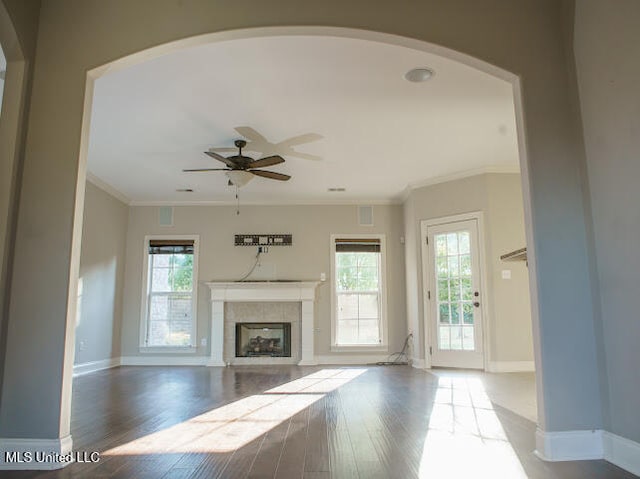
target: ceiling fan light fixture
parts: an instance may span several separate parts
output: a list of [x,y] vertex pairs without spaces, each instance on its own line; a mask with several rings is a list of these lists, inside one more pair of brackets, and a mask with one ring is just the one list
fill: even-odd
[[231,183],[237,187],[241,187],[245,185],[255,177],[251,172],[247,171],[239,170],[232,170],[225,173]]
[[428,68],[423,67],[419,67],[408,71],[404,76],[405,79],[410,82],[417,83],[425,82],[432,78],[434,74],[434,71]]

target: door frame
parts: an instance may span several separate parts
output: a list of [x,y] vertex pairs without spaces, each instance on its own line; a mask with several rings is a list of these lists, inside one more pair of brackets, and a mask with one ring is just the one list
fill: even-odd
[[425,368],[432,369],[431,355],[428,348],[433,347],[431,333],[431,313],[427,291],[433,289],[430,278],[429,250],[426,241],[427,231],[430,226],[434,226],[463,221],[476,220],[478,228],[478,263],[480,267],[479,278],[481,283],[480,292],[480,298],[483,307],[482,314],[482,328],[483,336],[482,340],[483,366],[484,371],[488,371],[490,353],[489,346],[489,339],[491,331],[489,318],[490,314],[487,267],[485,243],[484,215],[481,210],[467,213],[422,220],[420,222],[420,232],[422,275],[422,286],[421,290],[423,311],[423,329],[425,364]]

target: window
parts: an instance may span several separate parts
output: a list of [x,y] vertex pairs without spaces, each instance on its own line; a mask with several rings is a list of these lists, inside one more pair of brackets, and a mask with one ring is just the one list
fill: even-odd
[[195,312],[196,304],[197,236],[186,239],[148,238],[145,243],[147,264],[146,273],[146,296],[141,346],[146,347],[168,347],[189,348],[195,346]]
[[376,347],[385,346],[385,328],[384,313],[385,309],[384,284],[384,238],[379,236],[355,237],[333,236],[332,241],[334,282],[333,335],[333,346],[338,347],[361,346]]

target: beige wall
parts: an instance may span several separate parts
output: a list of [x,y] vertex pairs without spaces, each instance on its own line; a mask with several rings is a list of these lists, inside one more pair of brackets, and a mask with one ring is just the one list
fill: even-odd
[[[486,190],[487,198],[485,216],[487,223],[485,232],[490,293],[492,294],[492,302],[490,311],[491,331],[490,344],[493,361],[533,361],[533,345],[528,270],[525,262],[505,262],[499,259],[501,255],[526,246],[521,184],[520,175],[504,174],[488,174],[486,178]],[[508,280],[502,278],[502,270],[510,270],[512,279]]]
[[582,0],[576,3],[575,56],[579,86],[593,218],[593,223],[602,315],[602,334],[605,347],[607,388],[609,409],[607,430],[640,443],[640,415],[637,407],[640,401],[640,325],[638,310],[638,286],[640,282],[640,255],[638,250],[640,233],[640,119],[640,93],[637,85],[640,73],[640,3],[636,0]]
[[78,295],[79,311],[76,320],[76,341],[75,364],[80,364],[120,357],[120,335],[122,315],[122,297],[124,289],[125,254],[128,214],[128,206],[88,181],[86,189],[80,269],[80,283]]
[[[293,247],[271,247],[261,260],[262,264],[275,266],[277,279],[318,280],[323,272],[330,278],[330,234],[335,233],[381,233],[386,235],[387,251],[387,268],[389,343],[389,353],[400,350],[406,334],[406,328],[403,249],[399,239],[403,234],[401,206],[374,206],[374,227],[358,227],[357,205],[340,206],[241,206],[240,215],[236,215],[235,207],[184,206],[174,208],[174,227],[158,226],[158,207],[131,207],[129,218],[122,340],[122,356],[139,355],[139,338],[142,291],[142,272],[145,235],[161,235],[200,234],[199,280],[197,318],[198,346],[203,337],[209,339],[210,306],[209,290],[203,282],[212,280],[231,281],[241,279],[252,266],[257,251],[254,247],[234,247],[234,234],[267,233],[292,233]],[[317,290],[315,354],[320,355],[330,354],[330,321],[331,317],[330,282],[326,281]],[[197,355],[208,355],[209,347],[198,347]]]
[[22,166],[23,164],[32,76],[38,30],[38,20],[41,0],[1,0],[0,5],[0,42],[6,62],[6,75],[2,85],[2,110],[0,118],[0,383],[0,392],[4,387],[5,359],[9,322],[9,309],[11,285],[11,271],[13,267]]
[[[484,287],[489,294],[489,305],[485,310],[489,341],[488,362],[533,361],[533,346],[529,291],[528,271],[524,263],[505,263],[499,259],[500,255],[525,246],[524,217],[520,174],[484,174],[444,183],[424,187],[412,191],[404,207],[405,217],[408,324],[411,330],[418,333],[414,335],[414,353],[416,358],[424,360],[424,317],[420,221],[478,211],[483,211],[486,273],[488,284]],[[502,270],[510,270],[513,278],[505,281],[501,276]]]

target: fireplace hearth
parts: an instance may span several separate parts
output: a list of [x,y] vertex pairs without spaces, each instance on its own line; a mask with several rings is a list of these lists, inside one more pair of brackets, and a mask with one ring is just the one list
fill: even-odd
[[284,322],[280,323],[236,323],[236,357],[291,357],[291,323]]

